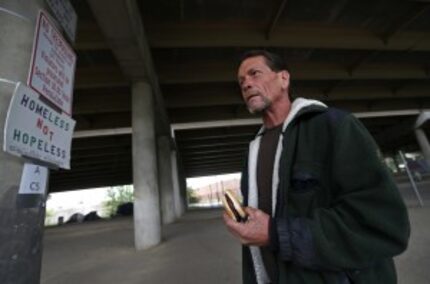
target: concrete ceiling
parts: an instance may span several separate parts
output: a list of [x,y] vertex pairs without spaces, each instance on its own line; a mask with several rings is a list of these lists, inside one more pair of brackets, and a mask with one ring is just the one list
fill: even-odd
[[[73,112],[77,133],[105,130],[126,129],[122,134],[75,138],[72,147],[72,170],[52,172],[51,191],[132,183],[130,129],[131,125],[131,87],[134,81],[147,80],[153,85],[157,111],[156,130],[159,135],[169,133],[171,124],[187,126],[175,130],[175,141],[187,177],[240,171],[247,144],[257,129],[257,125],[236,125],[237,120],[254,118],[248,113],[241,100],[236,80],[237,59],[243,51],[255,48],[264,48],[280,54],[288,63],[291,70],[294,95],[322,100],[329,105],[357,113],[384,152],[391,153],[399,149],[418,150],[412,127],[420,110],[430,108],[430,1],[410,1],[374,0],[370,1],[332,0],[234,1],[186,0],[127,0],[123,1],[71,0],[79,16],[76,49],[78,56]],[[213,122],[222,120],[228,122],[208,129],[191,127],[199,122]]]

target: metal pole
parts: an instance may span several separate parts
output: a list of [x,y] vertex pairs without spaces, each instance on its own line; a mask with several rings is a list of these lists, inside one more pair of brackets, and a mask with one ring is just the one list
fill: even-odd
[[420,205],[422,208],[424,205],[422,199],[418,190],[415,182],[413,177],[411,173],[405,157],[403,152],[401,151],[399,151],[400,156],[405,166],[406,171],[407,173],[413,189],[416,195]]

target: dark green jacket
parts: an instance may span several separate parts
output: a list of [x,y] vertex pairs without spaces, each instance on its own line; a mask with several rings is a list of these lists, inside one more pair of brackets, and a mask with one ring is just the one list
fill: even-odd
[[[378,156],[375,143],[363,125],[351,115],[335,109],[311,106],[301,110],[284,132],[283,149],[280,161],[276,211],[271,223],[271,247],[278,260],[279,277],[273,282],[293,284],[303,283],[316,284],[322,283],[329,284],[388,284],[397,283],[395,268],[392,258],[406,249],[410,231],[407,210],[395,183]],[[254,271],[249,248],[243,247],[243,283],[256,283]],[[245,202],[248,198],[248,174],[246,165],[242,177],[242,189]]]

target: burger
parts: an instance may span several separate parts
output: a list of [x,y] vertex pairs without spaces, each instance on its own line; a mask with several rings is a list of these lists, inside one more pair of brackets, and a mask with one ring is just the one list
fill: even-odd
[[227,189],[222,197],[222,202],[227,214],[228,214],[230,218],[231,218],[237,222],[246,222],[248,218],[248,214],[245,211],[235,195],[232,191],[228,190]]

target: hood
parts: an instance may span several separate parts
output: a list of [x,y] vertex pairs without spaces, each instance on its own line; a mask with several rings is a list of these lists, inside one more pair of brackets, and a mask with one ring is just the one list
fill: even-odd
[[[327,107],[325,104],[319,101],[310,99],[301,98],[297,98],[292,102],[290,111],[288,115],[283,124],[282,131],[284,132],[289,123],[292,121],[296,118],[306,113],[315,112],[319,112],[324,111]],[[257,134],[257,136],[261,135],[265,130],[265,126],[263,125],[260,129]]]

